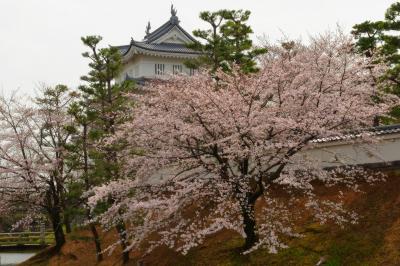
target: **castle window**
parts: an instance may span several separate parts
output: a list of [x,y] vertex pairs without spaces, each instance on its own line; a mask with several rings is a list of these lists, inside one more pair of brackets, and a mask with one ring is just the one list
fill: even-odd
[[195,69],[194,68],[190,68],[189,71],[189,75],[191,76],[195,75]]
[[165,65],[163,64],[155,64],[155,75],[164,75],[165,71]]
[[178,74],[182,72],[182,65],[173,65],[173,72],[174,76],[176,74]]

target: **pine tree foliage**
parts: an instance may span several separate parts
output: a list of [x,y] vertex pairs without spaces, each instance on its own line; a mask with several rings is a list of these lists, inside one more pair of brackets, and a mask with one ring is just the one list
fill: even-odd
[[[381,76],[376,79],[376,82],[380,82],[384,81],[384,89],[400,96],[400,56],[399,52],[400,46],[400,2],[396,2],[389,7],[386,12],[383,20],[377,21],[368,21],[355,25],[352,32],[356,39],[356,50],[368,57],[380,55],[380,60],[388,65],[388,70]],[[399,121],[400,117],[400,106],[393,109],[392,113],[397,119],[394,121]]]
[[233,64],[240,65],[242,70],[246,73],[258,72],[256,57],[267,52],[265,48],[255,48],[249,34],[253,33],[251,28],[247,23],[250,17],[250,11],[236,10],[221,10],[216,12],[205,11],[200,13],[200,18],[204,21],[208,23],[210,28],[206,30],[202,30],[198,29],[193,32],[194,36],[202,41],[187,45],[191,48],[202,53],[201,57],[187,62],[188,67],[197,68],[203,66],[209,66],[213,72],[220,68],[226,71],[230,71]]
[[[99,43],[103,39],[99,36],[82,37],[82,42],[89,48],[89,52],[83,53],[83,56],[89,60],[89,65],[90,69],[89,73],[81,78],[81,79],[87,83],[79,88],[84,100],[81,103],[81,110],[76,106],[77,114],[81,113],[83,107],[84,115],[82,118],[89,128],[87,134],[87,139],[92,143],[92,147],[88,148],[88,155],[93,164],[90,171],[90,175],[96,177],[96,184],[103,184],[113,180],[114,181],[128,177],[120,172],[121,167],[124,163],[124,157],[120,156],[126,146],[123,140],[116,142],[109,142],[105,139],[112,137],[120,126],[130,118],[131,112],[128,111],[132,106],[131,102],[127,96],[127,92],[132,92],[134,86],[131,81],[115,82],[120,74],[122,67],[122,56],[116,47],[99,48]],[[122,219],[117,218],[123,214],[124,210],[121,207],[117,209],[117,217],[114,224],[110,224],[109,228],[113,226],[117,229],[120,238],[120,242],[123,252],[123,262],[126,263],[129,259],[129,252],[125,250],[129,244],[126,239],[126,227]],[[103,204],[115,204],[115,200],[110,197]]]

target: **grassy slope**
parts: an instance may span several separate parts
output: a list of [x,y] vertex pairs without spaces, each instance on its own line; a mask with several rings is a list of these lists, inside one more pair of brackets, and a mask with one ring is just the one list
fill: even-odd
[[[356,211],[362,215],[359,224],[350,226],[343,229],[333,226],[321,226],[317,224],[302,225],[304,237],[290,240],[290,248],[282,250],[277,254],[271,255],[265,250],[259,250],[247,256],[240,255],[238,249],[241,245],[243,240],[237,235],[228,231],[221,232],[208,238],[203,245],[193,250],[186,256],[180,255],[166,248],[159,248],[143,259],[146,265],[286,265],[314,265],[322,258],[326,259],[325,265],[400,265],[400,174],[390,176],[387,182],[366,188],[364,194],[349,196],[349,203]],[[71,235],[61,254],[54,256],[45,252],[29,261],[23,266],[38,265],[88,265],[95,265],[94,247],[90,239],[89,232],[81,231]],[[106,255],[106,259],[101,265],[119,265],[118,251],[110,256]],[[111,243],[113,237],[110,233],[104,236],[105,243]],[[136,265],[137,260],[133,260],[131,265]],[[138,257],[137,253],[131,256]]]

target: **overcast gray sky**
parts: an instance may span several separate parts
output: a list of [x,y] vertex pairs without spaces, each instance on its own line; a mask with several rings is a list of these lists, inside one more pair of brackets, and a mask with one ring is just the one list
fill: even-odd
[[[30,94],[42,82],[51,85],[60,83],[75,87],[80,84],[79,77],[87,72],[87,62],[80,56],[84,49],[79,37],[94,34],[103,36],[104,43],[115,45],[128,44],[131,37],[137,40],[143,39],[146,23],[151,20],[153,30],[169,19],[171,1],[150,0],[12,0],[0,0],[0,89],[6,92],[17,89]],[[204,27],[197,15],[203,10],[234,9],[246,9],[252,12],[250,23],[255,33],[254,38],[266,34],[272,41],[281,38],[283,32],[293,38],[301,37],[305,40],[309,34],[313,34],[336,28],[337,23],[349,32],[353,24],[368,20],[382,19],[386,9],[394,0],[195,0],[173,0],[183,27],[190,32],[194,29]]]

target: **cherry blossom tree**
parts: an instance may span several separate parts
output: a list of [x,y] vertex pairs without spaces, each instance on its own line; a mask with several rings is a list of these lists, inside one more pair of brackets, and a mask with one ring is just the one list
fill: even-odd
[[63,216],[66,187],[65,185],[69,176],[64,163],[66,152],[65,146],[71,135],[69,128],[73,119],[67,115],[67,108],[70,102],[74,97],[65,86],[59,85],[53,88],[45,87],[38,98],[34,102],[18,97],[14,94],[9,100],[4,97],[0,98],[0,123],[1,127],[0,136],[0,190],[1,198],[7,201],[5,205],[10,209],[17,209],[26,208],[26,221],[42,213],[46,214],[52,224],[56,242],[56,249],[61,248],[65,241],[63,229]]
[[[385,115],[395,100],[389,96],[379,95],[368,69],[370,61],[353,53],[352,39],[339,33],[330,33],[315,38],[307,45],[292,43],[269,47],[269,53],[263,58],[260,73],[243,74],[238,67],[230,73],[217,72],[219,82],[205,72],[193,77],[175,77],[167,82],[155,82],[147,87],[147,94],[133,96],[139,105],[131,111],[136,114],[133,120],[118,127],[116,136],[108,141],[124,139],[130,148],[124,170],[127,174],[136,173],[136,178],[110,182],[94,190],[95,194],[89,201],[92,206],[111,197],[115,203],[99,219],[106,228],[113,225],[120,209],[124,210],[122,218],[129,224],[127,231],[131,244],[129,248],[138,247],[145,239],[152,244],[148,251],[158,245],[166,245],[183,253],[200,244],[206,236],[225,228],[238,232],[245,240],[243,250],[248,252],[263,246],[274,252],[285,246],[281,236],[296,235],[292,225],[294,213],[290,211],[290,204],[301,204],[301,208],[313,214],[314,218],[322,222],[332,221],[340,224],[356,221],[355,213],[345,210],[340,201],[322,200],[316,196],[315,184],[336,185],[343,184],[355,190],[360,179],[369,180],[372,176],[355,167],[345,166],[327,169],[317,158],[311,158],[303,152],[313,147],[315,139],[357,131],[371,126],[376,115]],[[279,190],[291,193],[291,200],[281,202],[276,195]],[[368,141],[362,137],[357,141]],[[262,209],[257,212],[256,204]],[[377,96],[382,100],[376,103]],[[373,71],[380,71],[378,66]]]

